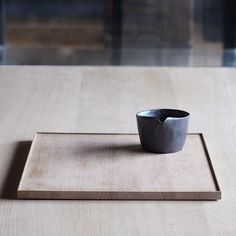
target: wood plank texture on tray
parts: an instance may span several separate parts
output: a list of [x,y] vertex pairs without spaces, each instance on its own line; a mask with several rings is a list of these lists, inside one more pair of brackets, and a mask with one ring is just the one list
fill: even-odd
[[139,138],[137,134],[86,134],[54,133],[37,133],[34,139],[28,159],[18,190],[18,198],[50,199],[149,199],[198,200],[204,199],[215,200],[220,198],[220,194],[217,183],[215,181],[201,135],[197,134],[188,135],[184,150],[180,152],[169,154],[156,154],[144,152],[139,143]]

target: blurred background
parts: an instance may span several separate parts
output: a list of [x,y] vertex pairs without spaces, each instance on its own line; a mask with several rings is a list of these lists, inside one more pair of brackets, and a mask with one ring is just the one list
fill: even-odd
[[158,66],[203,66],[210,67],[219,66],[236,67],[236,0],[230,0],[119,0],[42,0],[38,1],[28,0],[0,0],[0,63],[10,65],[135,65]]

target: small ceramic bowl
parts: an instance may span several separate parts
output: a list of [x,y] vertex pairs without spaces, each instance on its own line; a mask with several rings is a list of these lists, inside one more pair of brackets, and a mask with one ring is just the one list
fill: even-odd
[[150,109],[152,110],[141,111],[136,114],[138,130],[141,144],[144,150],[151,152],[158,153],[173,153],[182,150],[184,146],[186,138],[188,128],[188,124],[190,115],[188,112],[182,110],[170,109]]

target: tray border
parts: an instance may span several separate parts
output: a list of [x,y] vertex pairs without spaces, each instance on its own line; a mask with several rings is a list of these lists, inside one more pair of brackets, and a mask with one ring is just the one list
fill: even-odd
[[[167,192],[147,192],[125,191],[127,192],[119,191],[107,191],[103,192],[97,191],[80,191],[80,197],[78,197],[78,194],[73,194],[74,191],[66,191],[30,190],[21,190],[21,186],[30,158],[29,158],[34,147],[37,134],[52,134],[59,135],[57,134],[86,135],[138,135],[138,133],[101,133],[81,132],[77,133],[65,132],[36,132],[34,136],[23,172],[17,189],[17,198],[22,199],[42,199],[55,200],[59,199],[70,200],[178,200],[182,201],[187,200],[195,201],[202,200],[217,200],[221,199],[222,194],[213,166],[206,143],[203,133],[189,133],[186,135],[199,135],[202,143],[205,154],[208,164],[214,183],[216,191],[189,191],[173,192],[175,191]],[[193,196],[197,196],[197,199],[193,199],[192,195]],[[94,197],[91,197],[91,193],[93,193]]]

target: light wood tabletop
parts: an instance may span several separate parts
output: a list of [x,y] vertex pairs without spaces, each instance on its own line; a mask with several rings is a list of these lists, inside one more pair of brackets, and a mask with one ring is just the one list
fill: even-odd
[[[115,67],[15,66],[0,66],[0,226],[0,235],[133,235],[236,235],[236,105],[236,70],[225,68],[168,68],[146,67]],[[218,201],[93,201],[63,200],[16,200],[16,192],[32,140],[36,132],[54,132],[137,133],[135,112],[151,108],[177,108],[189,111],[191,115],[189,133],[203,133],[214,168],[222,193],[222,199]]]

